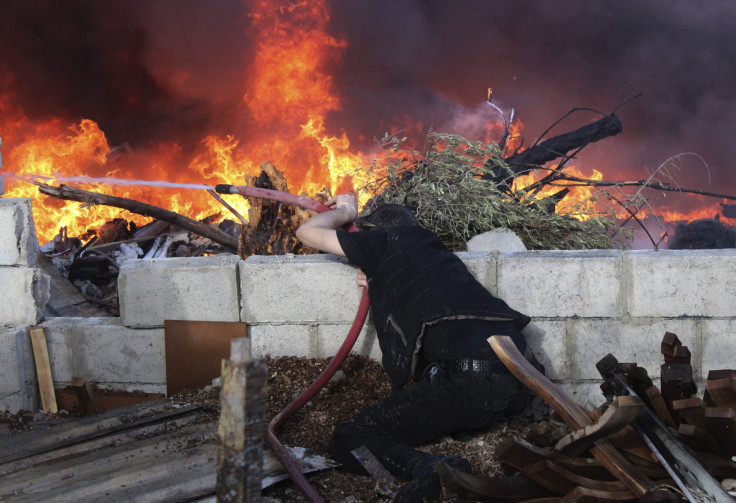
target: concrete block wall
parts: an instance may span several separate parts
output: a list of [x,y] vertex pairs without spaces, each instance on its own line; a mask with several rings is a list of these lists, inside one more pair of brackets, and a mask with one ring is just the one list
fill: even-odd
[[33,407],[35,403],[33,381],[36,375],[28,358],[31,357],[30,348],[29,328],[41,321],[43,310],[49,296],[50,280],[35,266],[39,251],[32,214],[31,200],[24,198],[0,198],[0,408],[16,409]]
[[[524,332],[547,371],[548,376],[584,406],[598,406],[602,401],[595,363],[609,352],[623,362],[636,362],[657,380],[662,359],[658,349],[665,331],[674,332],[691,349],[694,374],[701,383],[710,369],[733,368],[736,354],[736,250],[683,251],[530,251],[507,253],[460,252],[459,256],[485,287],[534,319]],[[244,260],[222,255],[213,257],[129,261],[121,267],[119,282],[121,318],[55,318],[44,320],[55,381],[63,387],[74,374],[117,389],[161,392],[165,390],[164,320],[246,321],[255,355],[333,357],[350,329],[362,294],[355,282],[356,269],[340,258],[329,255],[254,257]],[[26,330],[40,321],[38,306],[43,304],[43,280],[29,262],[34,252],[21,248],[0,266],[4,302],[23,298],[35,308],[0,308],[0,408],[18,409],[34,403],[34,374]],[[380,360],[375,332],[369,317],[353,351]],[[2,213],[17,204],[30,216],[30,202],[0,204],[0,222],[15,222],[18,217]],[[13,243],[30,241],[17,225],[11,225]],[[0,250],[14,250],[4,242]],[[0,240],[8,239],[5,231]]]

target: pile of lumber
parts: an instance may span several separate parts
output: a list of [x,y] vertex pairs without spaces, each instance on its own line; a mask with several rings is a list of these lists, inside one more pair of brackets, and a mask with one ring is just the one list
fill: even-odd
[[562,428],[547,427],[524,439],[512,438],[497,447],[496,455],[508,470],[509,476],[487,477],[459,472],[440,463],[437,468],[447,489],[461,497],[475,501],[587,502],[592,501],[733,501],[724,488],[736,475],[734,423],[736,396],[735,372],[731,370],[712,371],[709,375],[704,398],[696,398],[689,351],[674,334],[667,333],[662,342],[661,388],[654,385],[646,370],[633,363],[619,363],[610,353],[596,365],[605,380],[601,387],[607,401],[593,411],[581,407],[526,361],[508,337],[490,337],[489,343],[510,371],[543,399],[564,423]]
[[33,430],[0,437],[0,501],[29,503],[94,501],[98,502],[143,501],[168,501],[205,496],[213,492],[216,476],[216,422],[202,422],[203,409],[194,405],[177,405],[167,398],[78,419],[70,420],[44,428],[37,423]]

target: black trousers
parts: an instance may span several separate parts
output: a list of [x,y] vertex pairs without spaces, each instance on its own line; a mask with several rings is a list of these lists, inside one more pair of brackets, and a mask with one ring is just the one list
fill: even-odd
[[431,364],[425,369],[422,380],[393,393],[386,398],[367,408],[354,417],[336,426],[329,448],[330,454],[348,470],[357,473],[366,472],[349,451],[364,445],[382,462],[386,462],[386,453],[395,446],[416,446],[430,442],[444,435],[487,427],[509,415],[521,412],[526,406],[531,397],[524,385],[508,372],[501,362],[495,362],[491,369],[483,372],[458,370],[445,365]]

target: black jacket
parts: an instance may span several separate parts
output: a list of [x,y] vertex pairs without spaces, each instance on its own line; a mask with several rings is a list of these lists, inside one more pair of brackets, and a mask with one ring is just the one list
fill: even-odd
[[477,319],[493,321],[513,321],[520,330],[529,322],[530,318],[510,308],[504,301],[493,296],[477,281],[458,257],[446,248],[435,234],[421,227],[399,227],[384,231],[366,231],[386,240],[384,252],[376,264],[363,264],[365,257],[354,249],[362,243],[357,237],[345,232],[338,232],[338,238],[349,260],[362,268],[368,276],[371,310],[383,356],[382,361],[395,389],[403,387],[415,371],[425,327],[451,319]]

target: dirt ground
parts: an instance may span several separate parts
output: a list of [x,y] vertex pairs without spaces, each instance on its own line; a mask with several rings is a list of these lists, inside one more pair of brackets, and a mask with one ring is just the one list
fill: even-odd
[[[284,445],[308,447],[319,453],[326,453],[328,443],[335,425],[339,422],[350,417],[390,392],[390,383],[379,362],[352,355],[347,358],[334,378],[308,403],[284,423],[277,433],[278,437]],[[503,439],[512,435],[523,437],[530,426],[527,421],[517,420],[498,425],[492,429],[461,438],[446,437],[421,448],[425,451],[465,456],[472,464],[475,472],[490,476],[502,474],[502,469],[493,455],[494,447]],[[268,361],[268,421],[281,410],[313,382],[330,360],[290,358],[273,358]],[[380,493],[373,478],[354,475],[335,468],[307,475],[309,482],[327,502],[386,502],[392,499]],[[305,501],[300,491],[291,481],[285,481],[264,490],[264,497],[283,502]],[[452,495],[445,495],[442,501],[453,501]]]
[[[390,382],[379,362],[350,354],[331,381],[309,402],[283,423],[276,434],[283,445],[308,448],[325,456],[332,431],[337,423],[350,417],[390,393]],[[516,419],[483,431],[461,437],[444,437],[431,444],[421,447],[424,451],[463,456],[471,462],[475,473],[491,476],[504,473],[494,455],[495,446],[509,436],[526,437],[535,424],[521,419]],[[329,359],[311,359],[296,357],[280,357],[267,359],[268,376],[267,385],[267,422],[290,403],[314,381],[329,363]],[[327,503],[353,503],[390,502],[391,498],[379,490],[374,479],[344,472],[337,468],[311,473],[306,476],[312,486]],[[35,421],[63,422],[76,414],[65,411],[52,415],[23,413],[13,414],[5,411],[0,414],[0,429],[7,433],[31,429]],[[203,389],[187,392],[172,397],[176,402],[199,405],[203,408],[202,421],[217,421],[219,416],[219,389],[209,386]],[[288,479],[263,490],[265,503],[287,503],[305,501],[300,490]],[[455,497],[444,493],[442,501],[453,502]]]

